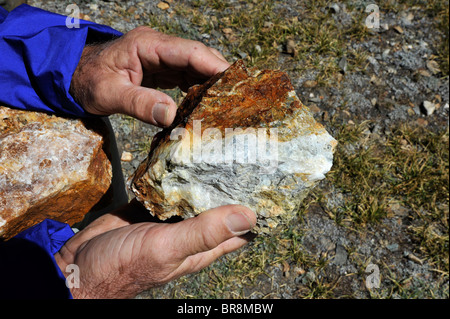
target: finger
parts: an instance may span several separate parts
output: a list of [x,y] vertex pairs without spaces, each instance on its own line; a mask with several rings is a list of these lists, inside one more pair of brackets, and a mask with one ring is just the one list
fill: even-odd
[[231,238],[217,246],[217,247],[211,250],[194,255],[190,256],[181,264],[179,268],[179,272],[183,274],[188,272],[191,273],[199,271],[204,268],[208,266],[220,257],[224,255],[232,252],[242,247],[250,242],[255,236],[255,235],[251,233],[244,234],[246,235]]
[[79,247],[83,243],[101,234],[129,225],[133,222],[132,217],[137,214],[141,214],[145,210],[148,216],[148,213],[137,200],[133,200],[128,203],[109,213],[103,215],[97,218],[80,231],[66,243],[64,249],[76,250],[71,247]]
[[208,47],[209,50],[220,59],[226,63],[228,64],[228,63],[222,54],[217,49],[210,47]]
[[208,78],[224,70],[229,67],[229,63],[220,57],[201,42],[165,35],[149,28],[135,29],[133,33],[137,33],[141,40],[136,42],[138,46],[137,51],[140,59],[145,69],[151,72],[165,68],[181,70],[187,70],[198,74]]
[[191,218],[175,224],[170,225],[170,232],[169,236],[174,239],[171,243],[171,250],[175,255],[175,259],[182,260],[190,256],[213,250],[217,247],[216,253],[220,251],[226,252],[222,248],[234,248],[234,245],[226,246],[225,242],[231,239],[248,233],[256,224],[256,214],[246,207],[239,205],[226,205],[206,211],[194,218]]
[[177,107],[173,99],[161,91],[131,84],[115,87],[120,88],[122,90],[118,93],[122,105],[121,109],[126,110],[126,114],[151,124],[161,127],[169,126],[173,121],[176,115]]

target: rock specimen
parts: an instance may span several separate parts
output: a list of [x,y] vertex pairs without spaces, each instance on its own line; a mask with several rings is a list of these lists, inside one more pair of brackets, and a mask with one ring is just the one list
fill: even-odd
[[313,117],[308,109],[299,100],[287,75],[280,71],[247,69],[241,61],[237,61],[227,70],[213,77],[204,84],[192,87],[181,104],[173,125],[159,133],[154,137],[149,155],[139,166],[130,181],[132,191],[151,213],[163,220],[175,215],[185,218],[192,217],[208,209],[227,204],[242,204],[254,210],[259,216],[256,231],[267,232],[281,222],[289,220],[296,212],[297,208],[308,192],[331,169],[334,149],[337,143]]
[[112,176],[112,167],[102,147],[103,139],[99,133],[87,128],[82,121],[63,118],[36,112],[29,112],[0,107],[0,238],[9,239],[21,231],[38,223],[47,218],[71,224],[80,221],[87,212],[96,204],[109,188]]

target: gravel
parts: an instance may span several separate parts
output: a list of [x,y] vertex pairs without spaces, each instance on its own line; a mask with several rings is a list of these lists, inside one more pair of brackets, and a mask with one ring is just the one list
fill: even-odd
[[[397,13],[389,12],[383,16],[382,25],[377,37],[371,37],[365,42],[348,41],[354,50],[361,49],[367,54],[366,68],[362,71],[350,71],[347,59],[341,59],[338,64],[344,74],[339,88],[332,86],[325,87],[315,86],[316,72],[310,69],[300,74],[290,71],[290,75],[300,99],[315,106],[314,117],[323,122],[324,118],[336,116],[344,123],[351,121],[375,120],[370,129],[372,134],[388,134],[393,123],[415,123],[436,131],[449,127],[449,78],[440,74],[434,59],[438,45],[432,21],[425,15],[417,15],[416,8]],[[270,275],[259,278],[252,286],[243,288],[244,294],[250,298],[295,298],[300,287],[322,279],[333,280],[340,277],[339,284],[334,291],[334,297],[368,298],[370,294],[364,286],[364,278],[368,275],[361,272],[363,260],[381,267],[385,265],[392,271],[391,275],[382,277],[380,285],[391,286],[393,278],[400,280],[407,278],[409,287],[419,287],[417,297],[430,298],[429,291],[434,291],[432,297],[448,298],[448,281],[442,286],[438,286],[433,266],[410,256],[415,246],[405,234],[406,227],[401,221],[403,207],[399,205],[394,207],[397,218],[387,218],[382,221],[383,229],[368,224],[364,236],[358,236],[333,222],[320,207],[314,207],[304,216],[301,228],[302,236],[302,249],[312,256],[323,256],[329,263],[325,272],[312,269],[299,270],[294,267],[287,271],[290,276],[277,265],[267,265],[266,273]],[[182,15],[176,13],[172,5],[163,13],[157,7],[158,1],[77,1],[82,13],[86,14],[90,20],[112,26],[120,31],[125,32],[143,24],[151,25],[151,18],[157,17],[161,21],[170,21],[180,26],[186,38],[207,42],[231,59],[248,57],[246,52],[238,52],[234,58],[223,44],[223,34],[214,30],[209,34],[202,34]],[[150,125],[137,122],[120,115],[113,115],[111,119],[120,150],[132,153],[132,159],[122,163],[125,176],[129,176],[146,155],[150,139],[158,130]],[[155,291],[143,293],[140,298],[164,298],[172,296],[174,289],[180,289],[193,296],[196,290],[185,284],[171,283]],[[351,10],[345,4],[335,3],[328,7],[334,19],[344,26],[354,23]],[[65,15],[65,7],[73,1],[43,1],[28,1],[32,5]],[[296,1],[276,1],[275,9],[285,9],[286,17],[295,16],[303,9]],[[344,204],[344,195],[330,185],[331,190],[325,195],[329,206],[338,208]],[[203,273],[186,277],[192,287],[206,280]],[[363,8],[374,1],[352,1],[353,6]],[[216,267],[226,267],[227,259],[221,258],[216,262]],[[284,65],[288,58],[285,54],[280,54],[280,66]],[[401,297],[400,291],[391,292],[390,297]],[[362,260],[358,261],[352,256],[361,256]],[[381,292],[377,297],[388,297]],[[176,1],[188,5],[189,1]],[[359,276],[346,276],[355,273]]]

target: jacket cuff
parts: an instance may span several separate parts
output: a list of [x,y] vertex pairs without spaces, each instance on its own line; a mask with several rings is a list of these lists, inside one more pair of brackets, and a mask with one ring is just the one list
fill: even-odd
[[107,26],[97,24],[79,19],[79,25],[67,27],[66,23],[68,17],[25,5],[21,5],[9,13],[0,25],[0,50],[2,57],[0,61],[0,102],[9,106],[28,110],[49,112],[78,117],[85,117],[90,116],[79,104],[75,102],[69,91],[72,76],[79,62],[84,46],[93,42],[101,42],[110,40],[121,36],[121,33]]
[[66,284],[66,278],[57,264],[53,255],[59,251],[66,241],[72,237],[74,233],[68,224],[46,219],[40,223],[20,233],[6,242],[0,243],[0,283],[0,299],[73,299],[70,290]]

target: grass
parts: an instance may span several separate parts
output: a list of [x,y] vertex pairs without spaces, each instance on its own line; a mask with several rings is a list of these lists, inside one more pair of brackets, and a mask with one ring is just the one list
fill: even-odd
[[[421,257],[440,278],[440,282],[448,282],[449,262],[448,213],[449,197],[448,181],[449,171],[449,130],[437,134],[421,128],[404,125],[395,128],[384,143],[369,135],[370,121],[352,125],[341,125],[336,137],[340,143],[335,157],[336,161],[326,181],[345,194],[345,206],[329,208],[322,188],[316,188],[299,211],[299,219],[270,237],[257,238],[247,249],[225,257],[196,275],[194,280],[190,276],[180,279],[174,292],[174,298],[250,298],[246,287],[253,287],[253,295],[259,298],[270,298],[277,293],[278,282],[275,287],[267,287],[273,279],[273,269],[283,269],[285,273],[283,278],[287,283],[286,273],[296,276],[294,268],[314,271],[314,279],[300,281],[294,296],[300,298],[319,298],[346,297],[340,292],[335,296],[335,290],[347,276],[363,277],[366,266],[372,261],[348,248],[349,259],[359,266],[359,271],[342,277],[330,277],[327,269],[332,259],[325,253],[315,255],[303,249],[303,236],[307,226],[301,221],[312,205],[320,205],[336,223],[352,232],[364,234],[369,224],[374,230],[382,226],[385,218],[401,217],[406,225],[407,234],[412,240],[413,253]],[[394,296],[404,298],[428,298],[445,293],[434,287],[420,286],[420,278],[405,278],[398,275],[392,267],[384,263],[380,265],[384,280],[391,282],[382,289],[368,291],[370,298],[390,298]],[[394,209],[394,203],[400,203],[407,209],[408,215],[404,216]],[[258,290],[267,294],[257,294]]]
[[[320,207],[335,224],[363,238],[366,233],[379,231],[385,227],[385,220],[397,220],[404,226],[405,232],[399,240],[410,240],[406,246],[429,266],[439,283],[448,283],[449,263],[448,213],[449,209],[449,130],[431,130],[408,123],[391,128],[389,133],[381,136],[370,132],[374,123],[367,121],[351,124],[332,121],[325,125],[336,132],[334,136],[339,142],[333,167],[327,176],[327,180],[308,197],[298,214],[298,220],[274,236],[258,238],[246,249],[224,257],[218,262],[196,274],[179,279],[171,291],[171,298],[265,298],[273,296],[292,280],[294,270],[313,270],[315,277],[299,282],[293,297],[305,298],[353,297],[351,292],[343,288],[352,277],[364,277],[366,266],[373,261],[348,247],[349,258],[359,269],[340,277],[331,277],[329,271],[331,259],[326,254],[315,255],[303,249],[303,239],[307,226],[303,221],[314,205]],[[278,68],[297,73],[313,72],[318,85],[322,87],[336,86],[336,81],[341,75],[339,60],[346,56],[349,72],[366,72],[367,50],[360,48],[352,48],[349,43],[360,42],[380,36],[366,28],[362,22],[367,15],[363,7],[354,5],[352,1],[343,1],[351,13],[352,22],[345,25],[334,19],[326,7],[334,1],[299,1],[294,15],[277,8],[275,1],[245,0],[232,7],[227,1],[194,0],[190,5],[181,3],[174,6],[174,13],[187,19],[187,24],[194,27],[187,33],[180,24],[155,16],[151,18],[151,25],[163,32],[186,37],[197,34],[219,35],[218,44],[229,61],[244,56],[247,66]],[[442,76],[448,76],[449,69],[448,46],[448,1],[377,1],[382,13],[399,12],[413,8],[418,20],[423,15],[431,17],[441,41],[435,49]],[[372,298],[430,298],[449,295],[448,288],[420,286],[420,278],[400,276],[390,264],[384,261],[380,265],[384,282],[390,282],[384,289],[366,291]],[[286,44],[289,39],[295,42],[295,55],[286,54]],[[329,205],[336,191],[344,196],[340,205]],[[282,282],[272,282],[276,271],[283,271]]]
[[[371,140],[367,130],[368,122],[364,122],[359,125],[343,125],[337,137],[340,142],[340,146],[335,157],[336,161],[328,177],[333,185],[347,195],[344,207],[328,209],[327,213],[336,223],[357,231],[364,231],[368,224],[382,227],[383,219],[396,217],[397,211],[392,209],[394,203],[399,203],[406,208],[408,215],[402,217],[408,225],[407,230],[414,243],[415,253],[423,257],[434,270],[448,280],[449,264],[449,239],[448,235],[449,203],[449,130],[435,133],[418,126],[414,127],[405,125],[395,128],[383,144],[378,140]],[[322,207],[327,207],[322,195],[319,199]],[[399,285],[393,278],[391,274],[392,281]]]

